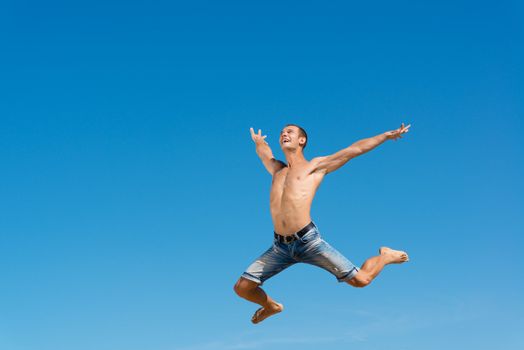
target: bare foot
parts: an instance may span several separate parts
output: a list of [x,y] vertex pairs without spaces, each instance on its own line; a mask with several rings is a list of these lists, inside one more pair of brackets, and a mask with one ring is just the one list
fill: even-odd
[[279,313],[283,310],[283,305],[278,303],[274,303],[274,304],[266,308],[264,307],[258,309],[253,316],[251,320],[252,323],[256,324],[273,315]]
[[403,263],[409,261],[409,258],[407,253],[403,251],[395,250],[392,249],[387,247],[382,247],[378,250],[380,254],[388,257],[388,264],[391,263]]

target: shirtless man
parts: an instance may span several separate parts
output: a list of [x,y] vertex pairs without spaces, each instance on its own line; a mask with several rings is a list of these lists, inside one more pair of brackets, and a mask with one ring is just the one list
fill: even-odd
[[345,282],[354,287],[366,287],[377,276],[386,265],[408,261],[408,256],[405,252],[383,247],[379,248],[379,255],[372,257],[365,261],[361,268],[357,267],[324,240],[310,217],[310,208],[316,191],[325,175],[338,169],[350,160],[371,150],[388,140],[396,140],[409,131],[409,125],[369,138],[363,139],[340,151],[328,156],[313,158],[310,162],[302,155],[307,143],[307,133],[300,127],[289,123],[281,132],[279,142],[286,158],[287,164],[274,158],[272,151],[259,130],[257,135],[251,127],[251,136],[256,145],[256,152],[273,178],[270,194],[270,209],[274,226],[274,240],[272,246],[251,264],[235,284],[234,289],[239,296],[262,306],[255,313],[251,320],[255,324],[283,310],[283,305],[270,298],[260,286],[268,279],[291,265],[301,262],[316,265],[332,273],[339,282]]

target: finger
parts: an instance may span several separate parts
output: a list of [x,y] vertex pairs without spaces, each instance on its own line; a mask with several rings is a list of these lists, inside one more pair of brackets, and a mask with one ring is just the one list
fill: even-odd
[[409,129],[411,126],[411,124],[410,124],[406,126],[405,129]]
[[251,126],[250,130],[251,136],[254,136],[255,135],[254,130]]
[[261,138],[263,139],[267,138],[267,135],[265,135]]
[[261,129],[259,129],[258,132],[258,136],[261,136]]

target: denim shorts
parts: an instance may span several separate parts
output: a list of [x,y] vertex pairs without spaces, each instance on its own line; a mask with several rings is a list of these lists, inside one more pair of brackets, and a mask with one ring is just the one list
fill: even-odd
[[306,234],[290,243],[286,243],[280,242],[275,238],[271,247],[251,264],[242,275],[242,277],[262,285],[267,280],[295,263],[305,263],[317,266],[326,270],[335,276],[339,282],[345,282],[350,280],[358,273],[359,269],[333,247],[323,240],[317,227],[313,226]]

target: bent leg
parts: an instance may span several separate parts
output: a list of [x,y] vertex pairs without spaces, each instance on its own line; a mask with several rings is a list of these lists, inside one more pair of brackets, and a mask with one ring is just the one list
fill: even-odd
[[295,263],[295,260],[288,254],[286,250],[281,249],[274,243],[269,249],[252,263],[242,275],[237,282],[234,287],[235,292],[241,297],[249,301],[259,304],[262,307],[256,311],[252,319],[252,323],[258,323],[270,316],[283,310],[283,306],[268,296],[260,286],[268,279]]
[[283,309],[283,305],[275,301],[265,293],[265,291],[260,287],[258,283],[252,281],[242,277],[240,277],[234,287],[235,292],[241,297],[249,301],[259,304],[262,307],[256,311],[252,318],[252,322],[256,324],[262,321],[266,318],[282,311]]
[[236,294],[245,299],[252,302],[260,305],[264,307],[270,303],[274,302],[263,290],[258,283],[254,282],[243,277],[240,277],[234,286],[234,290]]
[[304,244],[299,256],[301,262],[317,266],[324,269],[334,275],[339,282],[346,282],[355,277],[359,270],[356,266],[337,250],[324,240],[318,235],[308,237],[308,241]]
[[409,261],[409,258],[406,252],[391,249],[387,247],[383,247],[379,249],[380,255],[372,257],[365,261],[360,270],[351,280],[347,281],[347,283],[355,287],[364,287],[370,284],[379,274],[386,265],[391,264],[396,264]]

